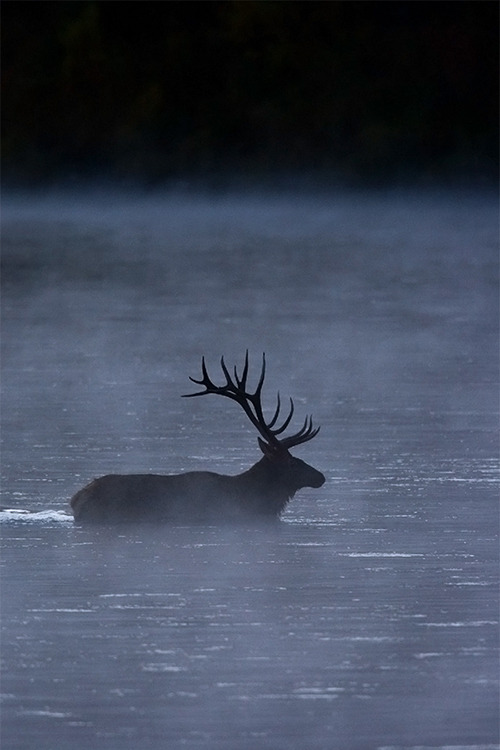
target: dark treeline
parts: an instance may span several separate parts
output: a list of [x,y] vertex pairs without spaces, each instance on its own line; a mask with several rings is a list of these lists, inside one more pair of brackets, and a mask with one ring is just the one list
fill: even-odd
[[496,173],[498,119],[498,6],[496,2],[276,2],[272,1],[200,2],[30,2],[5,0],[2,4],[3,169],[6,180],[36,181],[74,174],[104,174],[118,179],[162,180],[183,175],[205,176],[230,171],[262,176],[275,172],[313,171],[350,179],[371,179],[406,174],[433,177],[453,173],[474,176]]

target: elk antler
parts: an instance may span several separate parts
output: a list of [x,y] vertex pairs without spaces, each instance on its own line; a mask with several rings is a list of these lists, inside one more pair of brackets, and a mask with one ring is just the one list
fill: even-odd
[[190,394],[184,394],[184,398],[209,394],[216,394],[228,397],[237,402],[241,406],[252,423],[267,443],[273,447],[287,449],[310,440],[318,433],[320,428],[313,428],[311,416],[307,416],[301,429],[293,435],[280,439],[276,437],[283,433],[290,423],[294,412],[294,404],[291,398],[289,413],[280,426],[275,427],[278,421],[281,409],[280,393],[277,394],[277,405],[273,416],[270,421],[266,422],[263,412],[261,400],[261,394],[265,376],[266,365],[265,354],[263,354],[261,374],[255,391],[251,393],[246,390],[249,366],[247,349],[243,370],[240,378],[236,366],[234,368],[234,380],[229,371],[222,356],[221,361],[221,367],[227,383],[222,386],[216,386],[209,377],[204,357],[202,357],[202,379],[188,378],[194,383],[204,386],[205,390]]

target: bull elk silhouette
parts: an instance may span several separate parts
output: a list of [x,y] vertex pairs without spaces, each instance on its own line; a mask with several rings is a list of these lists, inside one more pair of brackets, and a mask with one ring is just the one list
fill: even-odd
[[227,397],[240,405],[259,434],[258,443],[264,456],[246,472],[233,476],[204,471],[197,471],[174,475],[108,475],[95,479],[73,496],[71,502],[75,523],[163,522],[178,523],[204,523],[278,517],[294,494],[303,487],[319,488],[325,481],[323,474],[289,453],[289,449],[309,441],[318,434],[319,427],[313,429],[312,418],[307,416],[300,430],[287,437],[281,437],[291,422],[294,411],[294,404],[291,398],[287,416],[280,420],[281,404],[279,392],[275,410],[271,419],[266,421],[263,411],[261,396],[266,372],[266,360],[263,354],[261,373],[254,393],[247,391],[249,364],[247,351],[241,377],[235,366],[233,378],[222,357],[221,366],[226,382],[220,386],[215,385],[210,378],[203,357],[201,379],[189,378],[205,389],[195,393],[185,394],[187,398],[211,394]]

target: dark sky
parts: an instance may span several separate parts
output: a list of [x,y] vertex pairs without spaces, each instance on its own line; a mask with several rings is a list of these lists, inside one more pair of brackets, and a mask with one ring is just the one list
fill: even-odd
[[102,175],[118,179],[161,181],[172,177],[243,173],[261,177],[277,172],[315,172],[347,179],[374,179],[406,175],[430,178],[453,174],[475,177],[495,174],[498,132],[498,4],[494,2],[314,2],[239,1],[235,2],[36,2],[4,0],[2,7],[2,101],[4,178],[23,182],[51,180],[67,175]]

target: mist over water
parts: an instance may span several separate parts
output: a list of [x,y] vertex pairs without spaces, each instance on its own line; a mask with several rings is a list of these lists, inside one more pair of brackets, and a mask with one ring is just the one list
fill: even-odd
[[[3,563],[3,741],[9,750],[98,747],[103,750],[172,748],[302,750],[439,747],[494,748],[498,742],[498,443],[497,439],[498,229],[496,198],[488,193],[424,192],[229,195],[125,194],[96,192],[3,197],[2,505]],[[219,398],[181,399],[198,376],[202,354],[217,381],[220,356],[240,366],[247,348],[255,383],[263,350],[268,363],[264,403],[273,411],[276,391],[295,399],[297,428],[309,412],[322,430],[313,441],[292,451],[326,475],[323,488],[299,491],[277,526],[244,528],[76,528],[66,516],[70,496],[93,477],[108,473],[172,473],[198,469],[237,474],[260,458],[255,433],[238,407]]]

